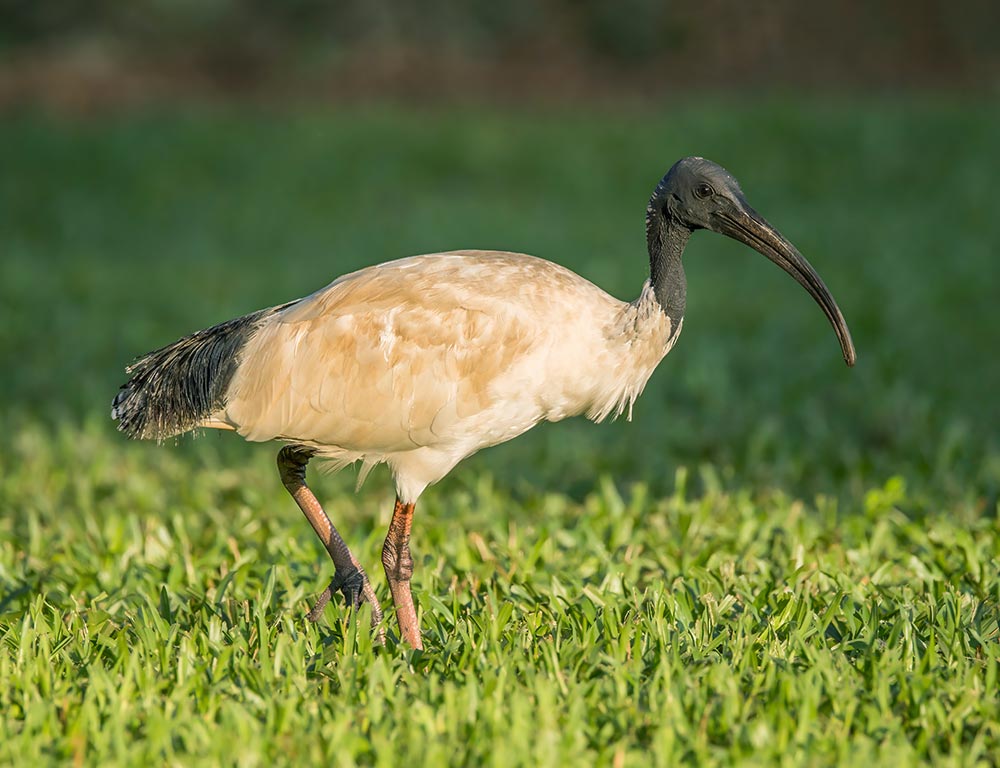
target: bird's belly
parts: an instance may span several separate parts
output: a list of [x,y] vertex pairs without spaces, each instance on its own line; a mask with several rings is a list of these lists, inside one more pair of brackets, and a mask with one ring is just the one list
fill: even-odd
[[315,365],[301,366],[297,362],[310,359],[308,355],[300,356],[278,376],[273,376],[270,390],[249,397],[237,385],[219,420],[232,425],[246,439],[256,441],[283,439],[333,447],[360,454],[382,455],[424,448],[446,451],[464,450],[470,452],[514,438],[547,417],[543,407],[532,394],[531,382],[518,377],[513,370],[470,373],[459,351],[445,351],[439,354],[420,357],[399,365],[378,356],[350,366],[340,365],[335,369],[318,371]]
[[515,438],[544,420],[554,422],[585,413],[603,418],[626,396],[623,383],[613,378],[614,366],[580,359],[547,367],[521,363],[477,383],[462,377],[423,377],[408,371],[374,366],[365,372],[357,372],[355,385],[345,385],[343,374],[325,376],[318,386],[287,386],[279,396],[270,399],[267,411],[256,412],[238,402],[229,405],[222,420],[232,425],[246,439],[256,441],[283,439],[328,446],[364,455],[387,454],[425,448],[468,454]]

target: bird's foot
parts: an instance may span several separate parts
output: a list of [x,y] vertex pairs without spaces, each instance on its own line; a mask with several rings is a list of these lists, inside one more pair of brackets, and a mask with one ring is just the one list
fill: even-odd
[[363,569],[359,567],[345,573],[341,570],[337,570],[332,580],[320,595],[315,604],[305,617],[311,622],[315,622],[319,620],[326,606],[338,591],[343,595],[349,609],[356,610],[366,601],[371,605],[371,625],[374,629],[382,622],[383,612],[369,580]]

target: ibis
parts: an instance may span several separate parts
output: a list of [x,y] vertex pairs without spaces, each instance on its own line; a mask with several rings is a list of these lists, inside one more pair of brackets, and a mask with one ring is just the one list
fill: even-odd
[[381,556],[402,640],[416,650],[423,646],[410,586],[414,565],[409,545],[415,506],[423,491],[476,451],[513,439],[541,422],[583,415],[596,422],[630,411],[655,368],[676,343],[684,321],[687,284],[681,258],[692,232],[706,228],[749,245],[788,273],[812,295],[833,327],[847,366],[855,363],[855,351],[845,319],[822,279],[795,247],[749,205],[737,181],[721,166],[697,156],[677,161],[655,187],[644,216],[650,273],[635,301],[623,302],[563,266],[521,253],[469,250],[414,256],[365,268],[341,277],[307,297],[245,315],[198,332],[141,357],[126,369],[130,377],[113,400],[112,417],[128,437],[160,440],[202,427],[235,431],[248,441],[282,441],[277,460],[281,481],[309,521],[333,561],[334,575],[307,617],[317,621],[331,597],[341,593],[352,610],[370,602],[372,623],[384,639],[383,613],[368,576],[306,483],[306,466],[314,456],[338,468],[360,461],[359,484],[376,464],[387,464],[395,484],[395,504]]

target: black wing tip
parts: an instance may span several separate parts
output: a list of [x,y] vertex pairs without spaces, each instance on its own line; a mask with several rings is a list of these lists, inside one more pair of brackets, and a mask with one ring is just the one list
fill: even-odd
[[215,411],[224,406],[227,389],[239,365],[243,349],[266,319],[296,302],[291,302],[233,319],[190,335],[140,358],[125,368],[129,379],[120,389],[112,401],[111,418],[118,422],[117,429],[133,439],[163,439],[181,434],[196,428]]

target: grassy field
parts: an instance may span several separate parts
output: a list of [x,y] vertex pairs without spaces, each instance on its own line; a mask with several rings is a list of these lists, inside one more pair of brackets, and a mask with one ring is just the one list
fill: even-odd
[[[767,765],[996,765],[1000,758],[1000,397],[998,145],[1000,109],[916,100],[877,104],[776,101],[759,106],[692,103],[672,112],[523,115],[373,109],[289,115],[254,112],[165,112],[68,122],[34,115],[0,121],[0,428],[0,764],[214,764]],[[126,442],[107,417],[126,362],[191,330],[308,293],[349,269],[413,253],[464,247],[519,249],[568,265],[622,298],[634,298],[646,273],[642,217],[649,191],[675,158],[702,153],[733,170],[752,203],[806,253],[842,305],[859,352],[857,369],[844,368],[831,328],[803,290],[759,255],[715,235],[696,234],[686,257],[690,300],[684,334],[638,401],[633,422],[552,424],[469,460],[421,499],[414,528],[415,588],[428,650],[377,647],[334,603],[317,626],[302,617],[332,568],[278,479],[269,447],[214,433],[161,446]],[[313,477],[315,488],[388,599],[378,562],[392,499],[388,474],[378,469],[356,496],[353,473]]]

